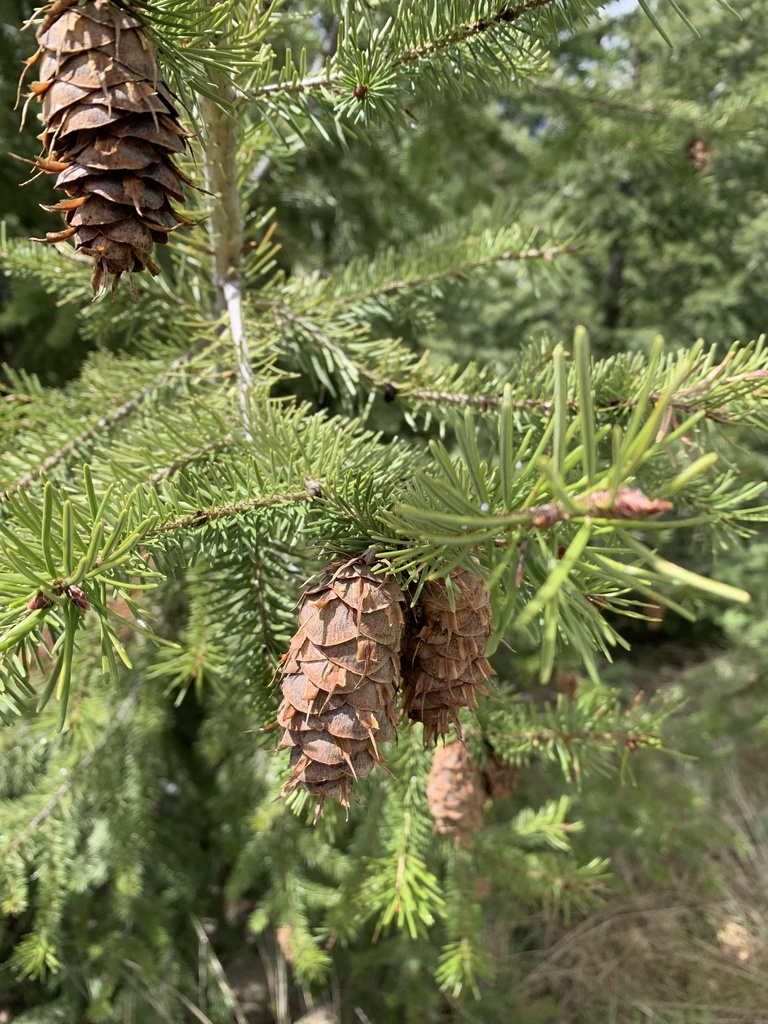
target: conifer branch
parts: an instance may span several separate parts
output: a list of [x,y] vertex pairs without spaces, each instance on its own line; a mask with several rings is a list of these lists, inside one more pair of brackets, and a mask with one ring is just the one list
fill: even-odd
[[387,380],[373,369],[360,362],[337,341],[331,334],[310,318],[294,311],[291,307],[271,302],[268,307],[274,318],[275,322],[279,328],[287,324],[293,325],[320,347],[333,353],[335,359],[341,364],[347,364],[354,369],[355,375],[364,379],[368,379],[378,387],[386,387]]
[[[484,411],[500,407],[503,400],[502,394],[483,394],[425,389],[404,389],[402,383],[380,377],[379,382],[387,389],[392,398],[401,397],[405,400],[430,402],[436,404],[478,408]],[[701,414],[705,419],[725,425],[736,422],[733,416],[721,409],[690,401],[696,395],[702,395],[714,384],[722,369],[722,365],[706,382],[701,382],[693,389],[682,389],[674,395],[669,405],[672,410],[689,415]],[[762,399],[768,398],[768,392],[755,392],[752,386],[768,379],[768,369],[760,369],[722,379],[719,383],[726,386],[747,385],[734,391],[730,398],[743,397]],[[631,398],[607,403],[592,402],[595,412],[602,413],[629,411],[637,407],[639,399]],[[554,401],[547,399],[513,399],[512,408],[519,410],[537,410],[550,413]],[[566,404],[570,412],[578,412],[580,405],[578,397],[568,397]],[[651,403],[656,403],[661,397],[661,391],[653,390],[648,397]]]
[[459,27],[445,35],[436,37],[424,45],[415,47],[398,55],[393,62],[397,66],[411,63],[452,47],[506,24],[510,24],[535,10],[555,2],[555,0],[525,0],[525,2],[504,8],[494,16],[477,20]]
[[170,464],[155,472],[149,479],[149,484],[156,485],[169,478],[178,472],[208,455],[218,451],[226,450],[234,441],[233,435],[229,434],[219,440],[211,442],[181,457]]
[[138,393],[127,400],[111,413],[101,418],[94,424],[52,454],[37,468],[26,473],[15,482],[0,492],[0,502],[4,501],[12,494],[26,489],[38,481],[42,475],[50,472],[64,462],[98,436],[115,426],[138,410],[172,375],[175,371],[183,367],[211,343],[209,339],[202,339],[190,350],[179,356]]
[[[525,2],[505,7],[495,15],[463,24],[422,44],[410,47],[392,55],[384,61],[391,69],[402,68],[442,53],[493,30],[512,23],[532,12],[556,2],[556,0],[527,0]],[[345,79],[345,72],[328,68],[324,73],[313,72],[302,77],[293,77],[284,81],[268,82],[249,89],[250,98],[277,96],[290,96],[332,89],[338,90],[338,85]]]
[[375,286],[368,290],[342,297],[335,305],[341,308],[362,303],[367,299],[389,296],[408,289],[415,289],[449,278],[461,279],[473,271],[487,268],[500,263],[542,260],[552,263],[557,256],[579,253],[580,249],[579,245],[564,245],[542,248],[533,248],[516,251],[510,250],[484,258],[469,261],[464,264],[390,281],[381,286]]
[[681,709],[683,698],[666,695],[646,703],[640,691],[628,705],[620,699],[618,692],[599,688],[586,687],[577,691],[574,700],[561,695],[539,707],[527,702],[510,703],[503,711],[492,711],[485,719],[485,736],[503,762],[513,764],[523,759],[539,758],[559,764],[566,777],[585,776],[591,772],[603,770],[617,751],[635,754],[641,749],[659,749],[664,722]]
[[[401,391],[402,386],[392,380],[384,380],[383,384],[387,389],[392,401],[401,395],[407,400],[430,402],[443,405],[451,405],[480,408],[483,412],[493,408],[500,407],[503,400],[501,394],[495,395],[473,394],[423,389]],[[533,400],[521,399],[514,402],[514,409],[540,409],[547,412],[552,406],[552,400]]]
[[249,90],[250,99],[273,95],[292,95],[330,88],[333,84],[341,81],[344,77],[342,72],[329,72],[325,74],[312,74],[303,78],[281,82],[267,83]]
[[131,709],[146,677],[139,675],[133,684],[129,692],[112,718],[108,727],[99,740],[70,773],[70,778],[57,789],[48,802],[22,829],[16,836],[8,848],[6,855],[18,851],[25,838],[49,817],[74,787],[81,782],[84,773],[107,745],[114,734],[120,727]]
[[265,604],[264,593],[264,583],[263,579],[264,573],[260,545],[257,544],[254,549],[254,574],[253,578],[261,632],[261,644],[263,650],[268,650],[271,643],[270,615]]
[[547,728],[542,729],[515,731],[514,736],[510,738],[535,749],[544,746],[549,746],[560,743],[569,746],[579,743],[588,743],[600,742],[628,748],[634,753],[641,746],[658,746],[658,737],[654,732],[644,733],[635,728],[630,728],[625,731],[608,730],[603,732],[587,729],[565,730],[561,731]]
[[210,523],[224,519],[235,518],[245,514],[278,505],[298,503],[318,497],[317,488],[308,488],[301,491],[291,491],[273,495],[267,498],[257,498],[228,505],[199,510],[189,515],[180,517],[161,524],[148,531],[143,539],[147,541],[165,534],[197,529]]

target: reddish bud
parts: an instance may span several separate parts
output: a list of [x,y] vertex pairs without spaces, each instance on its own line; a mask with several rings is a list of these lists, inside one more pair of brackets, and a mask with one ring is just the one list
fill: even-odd
[[630,738],[626,740],[626,745],[631,754],[636,754],[638,750],[638,744],[636,740]]
[[353,90],[353,94],[355,98],[361,101],[367,96],[368,92],[368,86],[358,83]]
[[536,528],[548,528],[565,519],[570,518],[558,503],[554,502],[534,508],[531,520],[531,525]]
[[41,592],[37,592],[30,600],[28,603],[28,609],[34,611],[48,608],[53,606],[54,602],[48,596]]
[[75,585],[69,585],[65,591],[66,595],[73,604],[85,611],[89,611],[91,606],[87,597],[83,590],[79,587]]

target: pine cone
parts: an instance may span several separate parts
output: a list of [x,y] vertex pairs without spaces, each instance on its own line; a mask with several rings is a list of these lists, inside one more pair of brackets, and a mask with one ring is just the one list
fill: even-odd
[[347,808],[353,779],[369,775],[375,764],[383,761],[378,745],[392,736],[395,722],[394,701],[399,682],[400,650],[404,619],[401,605],[405,597],[395,581],[375,575],[363,560],[331,564],[319,585],[304,594],[297,630],[283,664],[283,697],[277,719],[284,730],[280,745],[291,748],[292,775],[286,789],[300,787],[321,798],[318,813],[326,796],[336,798]]
[[447,586],[443,581],[431,581],[426,584],[417,607],[423,625],[410,640],[403,663],[403,711],[412,721],[423,722],[425,747],[445,735],[453,724],[459,732],[458,713],[462,707],[473,709],[477,706],[476,693],[487,694],[482,682],[494,673],[484,655],[491,629],[491,611],[489,597],[481,580],[469,571],[461,570],[452,575],[453,609]]
[[436,822],[434,829],[437,833],[453,837],[458,841],[469,838],[481,828],[486,793],[481,773],[473,762],[469,751],[463,743],[457,740],[435,750],[427,787],[427,800],[429,809]]
[[55,185],[69,197],[45,209],[61,213],[68,227],[59,232],[49,232],[43,241],[53,244],[74,236],[75,248],[95,259],[92,281],[94,294],[102,294],[113,275],[113,294],[123,273],[131,274],[131,289],[135,296],[132,274],[147,269],[155,276],[160,270],[151,258],[154,243],[164,244],[175,225],[193,223],[173,210],[170,200],[184,201],[182,182],[192,182],[173,165],[171,154],[185,150],[187,135],[180,126],[174,96],[163,81],[152,45],[137,20],[113,0],[58,0],[42,10],[47,14],[37,34],[39,49],[28,65],[39,61],[39,81],[32,85],[32,95],[42,99],[43,153],[36,164],[41,171],[58,174]]

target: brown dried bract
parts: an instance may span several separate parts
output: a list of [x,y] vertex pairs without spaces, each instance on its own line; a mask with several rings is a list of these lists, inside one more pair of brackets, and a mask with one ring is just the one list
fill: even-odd
[[69,600],[83,611],[89,611],[91,606],[87,596],[80,586],[71,585],[65,588],[65,594]]
[[155,276],[160,270],[152,259],[153,246],[167,243],[169,233],[179,225],[193,223],[174,210],[170,199],[183,200],[183,184],[192,182],[174,166],[172,155],[184,151],[188,135],[180,126],[174,96],[163,81],[154,50],[139,21],[113,0],[85,0],[84,4],[59,0],[42,9],[44,19],[37,33],[39,49],[26,65],[38,64],[39,80],[32,85],[30,96],[41,100],[44,130],[40,136],[45,150],[36,163],[41,172],[58,174],[55,184],[68,198],[46,209],[61,213],[67,227],[39,241],[55,244],[72,237],[77,251],[94,258],[92,281],[95,296],[104,292],[111,276],[113,294],[122,274],[131,276],[146,269]]
[[[663,499],[650,499],[638,488],[624,487],[615,492],[608,489],[596,490],[576,498],[574,503],[578,509],[580,515],[588,515],[598,518],[611,518],[641,520],[657,514],[673,511],[673,504]],[[560,522],[568,522],[573,518],[573,514],[558,500],[531,509],[531,526],[538,529],[548,529]]]
[[284,728],[280,745],[289,748],[292,773],[286,789],[300,787],[320,798],[318,814],[326,797],[333,797],[347,807],[354,780],[368,775],[383,760],[379,745],[392,737],[395,723],[394,700],[400,677],[400,651],[403,629],[402,592],[395,581],[374,574],[364,560],[331,564],[319,584],[306,593],[300,606],[299,627],[283,660],[283,698],[278,713],[278,723]]
[[627,487],[618,490],[615,494],[609,490],[594,491],[579,500],[579,504],[585,504],[588,514],[598,517],[639,520],[661,513],[671,511],[674,507],[672,503],[663,499],[650,499],[640,489]]

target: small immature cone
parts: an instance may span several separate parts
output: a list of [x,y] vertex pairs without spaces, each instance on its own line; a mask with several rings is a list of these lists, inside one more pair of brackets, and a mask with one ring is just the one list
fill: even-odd
[[299,628],[283,661],[282,699],[277,718],[283,729],[281,745],[291,749],[292,774],[286,789],[300,787],[321,798],[318,813],[326,797],[333,797],[347,807],[354,779],[366,776],[383,760],[379,746],[393,735],[395,722],[394,701],[400,678],[400,651],[404,620],[402,606],[405,597],[395,581],[374,574],[364,560],[331,564],[319,584],[304,595],[299,614]]
[[435,820],[434,832],[453,837],[457,842],[470,837],[481,828],[483,817],[483,809],[486,799],[486,792],[482,776],[465,745],[457,740],[435,750],[427,787],[427,799],[429,810]]
[[183,183],[190,180],[174,166],[172,155],[184,151],[188,134],[180,127],[175,98],[163,81],[153,48],[139,21],[113,0],[57,0],[41,10],[45,17],[37,35],[39,49],[28,65],[39,62],[39,80],[32,85],[31,94],[42,101],[43,154],[38,161],[38,169],[58,175],[54,186],[66,193],[66,199],[44,209],[61,213],[67,228],[49,233],[43,241],[53,244],[73,237],[76,250],[94,258],[92,281],[94,294],[102,294],[112,276],[114,292],[122,274],[144,271],[160,273],[151,256],[154,244],[165,244],[175,225],[193,223],[174,211],[170,200],[183,201]]
[[452,575],[453,608],[446,583],[439,580],[426,583],[417,607],[423,624],[409,642],[403,662],[403,711],[410,720],[423,723],[425,747],[445,735],[453,725],[459,732],[458,715],[460,708],[474,709],[477,705],[477,693],[487,694],[483,682],[491,677],[493,671],[484,654],[491,633],[491,612],[489,596],[482,581],[471,572],[460,570]]

